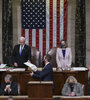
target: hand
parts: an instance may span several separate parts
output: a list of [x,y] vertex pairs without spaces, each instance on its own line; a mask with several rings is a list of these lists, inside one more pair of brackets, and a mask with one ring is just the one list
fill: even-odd
[[90,66],[89,65],[88,70],[90,70]]
[[75,92],[73,92],[69,95],[71,96],[75,96]]
[[62,71],[62,68],[61,67],[57,67],[56,70],[58,71]]
[[34,68],[33,71],[36,72],[37,70],[37,68]]
[[35,74],[32,72],[31,71],[30,76],[33,76]]
[[15,62],[14,65],[16,67],[19,65]]
[[44,60],[46,56],[47,55],[44,55]]
[[31,61],[29,59],[27,62],[31,63]]
[[10,85],[5,86],[7,87],[7,90],[9,94],[11,90]]
[[6,90],[9,90],[10,89],[10,85],[6,85]]

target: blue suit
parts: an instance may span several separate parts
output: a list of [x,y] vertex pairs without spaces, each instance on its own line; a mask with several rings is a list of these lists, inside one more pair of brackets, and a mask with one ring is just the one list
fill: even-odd
[[[48,63],[44,68],[42,71],[38,71],[34,72],[33,78],[40,79],[38,80],[45,81],[53,81],[53,71],[52,67],[50,63]],[[55,87],[53,82],[53,92],[54,94]]]
[[42,81],[53,81],[53,72],[51,64],[50,63],[46,65],[42,71],[36,71],[33,76],[33,78],[40,79]]

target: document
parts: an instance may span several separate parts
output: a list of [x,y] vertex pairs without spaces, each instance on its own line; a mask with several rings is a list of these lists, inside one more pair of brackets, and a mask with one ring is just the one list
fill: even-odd
[[71,71],[72,70],[77,71],[86,71],[88,69],[85,67],[72,67]]
[[7,64],[2,64],[1,63],[0,68],[5,68]]
[[34,69],[37,69],[36,65],[33,64],[29,62],[25,62],[24,64],[28,66],[30,71],[34,71]]
[[7,69],[3,68],[1,70],[0,68],[0,72],[5,71],[7,71]]
[[11,72],[18,71],[25,71],[25,68],[16,68],[8,70]]

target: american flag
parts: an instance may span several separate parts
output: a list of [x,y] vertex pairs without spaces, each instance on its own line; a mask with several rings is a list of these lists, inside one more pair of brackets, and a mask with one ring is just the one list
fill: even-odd
[[33,46],[37,48],[41,51],[41,55],[43,56],[47,53],[50,48],[54,47],[58,47],[59,45],[60,40],[64,39],[67,40],[67,7],[68,3],[67,0],[22,0],[21,3],[21,8],[22,24],[22,36],[24,36],[26,40],[26,44],[31,45],[29,46]]

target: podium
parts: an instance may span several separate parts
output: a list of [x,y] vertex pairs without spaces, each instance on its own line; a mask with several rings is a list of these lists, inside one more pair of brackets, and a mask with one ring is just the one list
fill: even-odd
[[28,97],[29,99],[27,100],[53,100],[53,82],[51,81],[32,81],[28,82]]

